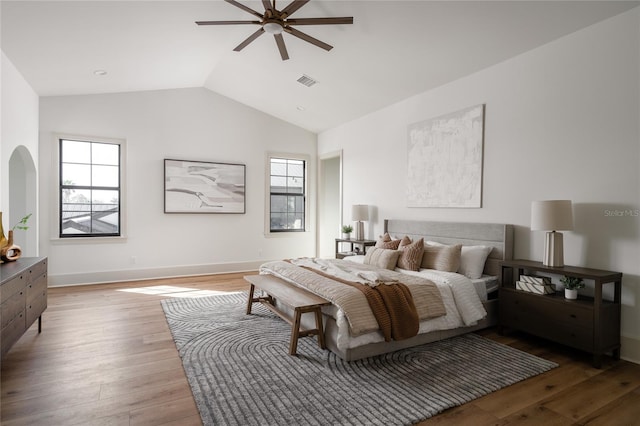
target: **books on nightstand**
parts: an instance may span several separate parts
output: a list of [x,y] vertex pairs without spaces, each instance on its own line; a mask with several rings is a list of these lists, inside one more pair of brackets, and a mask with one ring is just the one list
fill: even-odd
[[520,290],[534,293],[539,294],[551,294],[555,293],[555,289],[551,282],[550,277],[544,277],[521,275],[520,280],[516,281],[516,289]]

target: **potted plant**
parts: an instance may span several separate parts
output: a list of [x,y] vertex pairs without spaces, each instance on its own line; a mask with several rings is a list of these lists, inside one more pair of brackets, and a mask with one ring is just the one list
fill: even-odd
[[350,225],[343,225],[342,228],[342,233],[343,239],[350,239],[350,235],[353,230],[352,226]]
[[584,288],[585,284],[582,278],[576,277],[565,276],[559,280],[564,285],[565,291],[565,298],[570,299],[577,299],[578,289]]

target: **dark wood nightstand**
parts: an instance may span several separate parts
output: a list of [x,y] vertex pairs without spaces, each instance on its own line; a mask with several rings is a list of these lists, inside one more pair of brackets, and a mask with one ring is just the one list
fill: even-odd
[[[502,282],[499,291],[499,329],[501,333],[505,327],[519,330],[569,346],[592,353],[594,366],[600,369],[602,362],[602,355],[610,351],[616,360],[620,358],[621,283],[622,273],[573,266],[555,267],[544,266],[541,262],[525,260],[509,260],[501,263]],[[523,275],[536,273],[553,274],[583,278],[594,282],[594,297],[580,295],[577,300],[566,300],[560,291],[550,295],[536,294],[516,289],[515,282]],[[613,300],[603,300],[603,287],[606,283],[614,286]]]
[[[361,246],[362,248],[360,254],[364,255],[366,252],[366,247],[370,247],[375,246],[376,242],[375,240],[361,240],[351,239],[335,238],[335,256],[337,259],[341,259],[347,256],[354,255],[354,246]],[[339,252],[340,243],[350,243],[350,248],[349,252]]]

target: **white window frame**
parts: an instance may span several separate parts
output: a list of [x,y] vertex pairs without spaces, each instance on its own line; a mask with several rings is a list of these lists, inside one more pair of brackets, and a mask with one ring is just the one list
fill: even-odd
[[[50,225],[51,233],[50,239],[53,243],[70,243],[74,244],[83,243],[93,244],[97,243],[122,242],[126,240],[127,236],[127,219],[126,172],[127,165],[126,156],[126,139],[57,133],[53,135],[52,164],[51,192],[52,196],[51,201],[52,211],[56,212],[51,217]],[[60,237],[60,140],[69,140],[76,141],[115,144],[120,145],[120,236],[93,236],[89,237],[75,236],[70,236]]]
[[[265,237],[286,238],[305,236],[310,232],[311,226],[309,219],[310,215],[309,209],[310,204],[309,195],[309,178],[310,156],[305,154],[286,153],[278,152],[268,152],[266,156],[265,167],[265,223]],[[304,231],[293,231],[289,232],[285,231],[271,232],[270,219],[271,210],[270,205],[270,200],[271,190],[270,186],[271,170],[271,158],[287,159],[305,161],[304,207],[304,215],[305,227]]]

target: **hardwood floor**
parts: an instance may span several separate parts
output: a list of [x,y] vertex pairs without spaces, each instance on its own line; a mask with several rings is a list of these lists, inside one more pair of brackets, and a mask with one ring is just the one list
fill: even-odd
[[[49,289],[49,306],[43,316],[43,332],[39,336],[35,324],[1,361],[1,425],[200,425],[201,421],[159,301],[169,297],[190,297],[249,289],[241,274],[221,275]],[[493,393],[425,421],[420,425],[505,425],[509,424],[536,425],[640,425],[640,365],[606,359],[602,370],[591,368],[589,355],[520,334],[501,336],[491,329],[480,333],[487,337],[559,363],[559,368]]]

